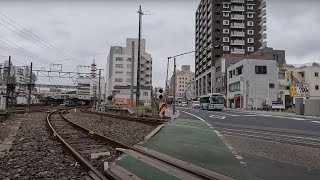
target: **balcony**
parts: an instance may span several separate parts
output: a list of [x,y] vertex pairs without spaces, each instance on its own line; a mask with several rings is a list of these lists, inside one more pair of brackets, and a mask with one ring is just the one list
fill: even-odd
[[261,37],[261,39],[266,39],[267,37],[267,33],[263,33]]
[[262,33],[262,32],[267,30],[267,25],[264,25],[260,28],[262,29],[258,32],[261,33]]
[[233,48],[232,50],[231,48],[231,53],[236,54],[245,54],[245,49],[243,49]]
[[261,18],[261,20],[259,24],[260,25],[264,24],[265,22],[266,24],[267,18],[268,17],[264,16]]
[[243,40],[231,40],[231,45],[245,45],[245,41]]
[[260,15],[259,13],[259,17],[265,16],[266,14],[266,9],[262,9]]
[[240,15],[234,14],[236,15],[231,15],[231,19],[234,20],[245,20],[245,16],[244,15]]
[[231,6],[231,11],[245,11],[245,7],[243,6]]
[[231,28],[245,28],[245,24],[243,23],[231,23]]
[[211,66],[211,62],[210,60],[207,64],[207,66]]
[[245,32],[237,31],[232,31],[231,33],[231,37],[245,37]]
[[267,41],[263,41],[262,43],[262,47],[267,47]]
[[231,3],[244,3],[244,0],[231,0]]
[[261,0],[261,5],[257,8],[262,9],[266,7],[266,1],[264,0],[262,2]]

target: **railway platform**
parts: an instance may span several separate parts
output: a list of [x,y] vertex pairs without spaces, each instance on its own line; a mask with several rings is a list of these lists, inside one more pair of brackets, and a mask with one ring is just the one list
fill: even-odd
[[[223,142],[223,137],[213,130],[204,122],[184,113],[162,127],[156,134],[146,141],[134,146],[136,147],[149,152],[158,154],[174,161],[182,166],[186,166],[193,170],[206,174],[209,177],[216,177],[221,175],[221,179],[254,179],[243,162],[241,162],[241,157]],[[138,179],[193,179],[192,177],[186,178],[183,173],[173,172],[171,168],[163,168],[160,164],[155,164],[150,160],[127,153],[126,155],[120,158],[116,163],[116,165],[127,170],[128,172],[133,174]]]

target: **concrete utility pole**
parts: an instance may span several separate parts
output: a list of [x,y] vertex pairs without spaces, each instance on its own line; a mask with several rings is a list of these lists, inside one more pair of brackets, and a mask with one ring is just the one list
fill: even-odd
[[130,91],[131,89],[130,94],[130,108],[132,109],[134,105],[134,94],[133,96],[134,92],[133,93],[134,89],[134,59],[135,61],[134,56],[134,49],[135,43],[136,42],[132,41],[132,50],[131,65],[131,84]]
[[141,59],[141,30],[142,26],[141,24],[143,12],[142,13],[141,4],[139,7],[139,12],[138,10],[139,16],[139,24],[138,41],[138,56],[137,73],[137,82],[136,99],[137,107],[139,106],[140,94],[140,71],[141,61],[140,63]]
[[174,78],[174,82],[173,85],[174,83],[173,87],[174,85],[173,92],[173,114],[175,114],[175,110],[176,96],[176,58],[174,58],[174,73],[173,71]]
[[97,106],[96,101],[96,95],[97,91],[96,93],[97,87],[95,86],[93,86],[94,94],[93,100],[94,102],[94,108],[95,110]]
[[7,77],[8,75],[7,80],[6,84],[7,82],[6,87],[6,104],[5,109],[8,109],[8,106],[9,102],[8,104],[9,100],[9,90],[10,76],[11,62],[11,56],[9,56],[9,60],[8,71]]
[[31,91],[32,77],[32,63],[31,61],[30,70],[29,84],[29,88],[28,103],[28,114],[30,114],[30,110],[31,98]]
[[98,107],[100,111],[101,105],[101,69],[99,69],[99,78],[98,85],[99,83],[98,92]]

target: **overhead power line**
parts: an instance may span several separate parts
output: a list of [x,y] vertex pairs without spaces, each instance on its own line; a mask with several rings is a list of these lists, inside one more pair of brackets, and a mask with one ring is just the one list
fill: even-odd
[[43,63],[47,64],[51,64],[51,63],[45,60],[34,55],[20,46],[19,46],[7,39],[0,35],[0,37],[4,39],[10,43],[16,46],[17,47],[19,48],[16,48],[11,45],[0,39],[0,41],[1,41],[7,45],[27,55],[31,57],[36,60],[41,61]]
[[[20,31],[16,31],[1,23],[0,24],[9,29],[15,32],[22,37],[28,40],[34,41],[32,42],[40,47],[45,48],[46,48],[52,53],[56,55],[58,55],[66,59],[71,60],[75,62],[77,62],[76,59],[71,56],[63,54],[62,51],[50,44],[45,41],[38,36],[33,33],[29,30],[25,28],[18,23],[1,12],[0,13],[1,15],[9,20],[15,24],[18,25],[16,26],[7,21],[0,17],[1,20],[5,22],[9,25],[15,29],[16,29]],[[32,39],[29,39],[25,36],[27,36]],[[21,28],[20,30],[17,26],[18,26]],[[42,45],[41,47],[39,44],[39,43]]]

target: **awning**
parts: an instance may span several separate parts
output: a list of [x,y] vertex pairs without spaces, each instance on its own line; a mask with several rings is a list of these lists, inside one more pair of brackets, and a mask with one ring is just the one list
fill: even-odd
[[239,94],[238,96],[234,96],[233,99],[236,100],[241,98],[241,96]]

